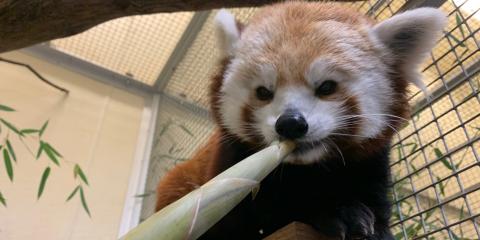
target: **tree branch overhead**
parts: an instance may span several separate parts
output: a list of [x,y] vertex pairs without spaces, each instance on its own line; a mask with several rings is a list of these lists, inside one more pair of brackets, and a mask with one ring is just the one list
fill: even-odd
[[203,0],[83,0],[79,1],[75,0],[26,0],[22,1],[14,0],[0,0],[0,52],[4,52],[17,49],[50,40],[70,36],[84,31],[101,23],[120,17],[144,14],[163,13],[183,11],[196,11],[227,7],[250,7],[259,6],[280,1],[278,0],[211,0],[207,1]]

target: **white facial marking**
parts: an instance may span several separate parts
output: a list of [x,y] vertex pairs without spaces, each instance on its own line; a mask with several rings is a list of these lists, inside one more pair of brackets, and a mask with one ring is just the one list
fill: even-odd
[[224,75],[224,81],[221,90],[221,94],[223,94],[220,104],[220,112],[222,115],[223,122],[226,128],[230,130],[233,133],[245,139],[249,139],[242,130],[243,119],[242,118],[242,112],[245,105],[249,100],[251,90],[246,86],[245,82],[238,79],[241,75],[234,70],[243,64],[242,60],[238,59],[234,59]]

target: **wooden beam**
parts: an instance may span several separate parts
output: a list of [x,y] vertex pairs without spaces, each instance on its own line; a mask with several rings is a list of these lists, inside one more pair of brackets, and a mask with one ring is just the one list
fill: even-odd
[[265,240],[334,240],[331,238],[329,238],[323,235],[318,232],[312,227],[308,225],[298,222],[293,222],[278,230],[264,239]]
[[184,11],[195,11],[226,7],[246,7],[259,6],[275,2],[279,2],[280,0],[168,0],[24,0],[20,1],[16,0],[0,0],[0,52],[8,51],[32,45],[38,43],[58,38],[70,36],[81,32],[101,23],[120,17],[143,14],[162,13]]

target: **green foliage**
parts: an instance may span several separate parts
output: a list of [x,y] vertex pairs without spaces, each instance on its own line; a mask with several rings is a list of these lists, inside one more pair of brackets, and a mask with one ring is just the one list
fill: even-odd
[[39,130],[35,129],[22,129],[20,132],[25,135],[26,134],[34,134],[39,132]]
[[43,152],[45,152],[49,159],[53,162],[58,166],[60,165],[60,163],[58,159],[58,157],[62,157],[56,150],[51,147],[51,145],[46,142],[45,142],[41,140],[40,143],[40,148],[41,148]]
[[13,108],[0,104],[0,111],[4,111],[11,112],[15,111]]
[[67,202],[71,200],[79,190],[81,186],[79,184],[70,194],[66,200]]
[[[440,214],[435,212],[435,209],[433,209],[421,215],[422,219],[411,219],[412,224],[405,225],[405,231],[407,239],[414,239],[422,234],[423,234],[423,227],[428,232],[430,232],[440,228],[443,226],[442,220],[438,218]],[[418,144],[415,139],[413,143],[400,144],[393,148],[397,151],[399,159],[404,159],[403,153],[409,157],[405,161],[415,172],[417,168],[413,163],[413,159],[419,156],[411,156],[418,149]],[[414,214],[414,208],[407,198],[395,204],[397,205],[393,207],[392,220],[394,221],[399,221]],[[457,164],[452,163],[439,147],[432,147],[432,153],[445,168],[451,171],[459,170],[468,150],[467,148]],[[452,178],[444,179],[432,173],[436,181],[435,186],[439,195],[445,198],[447,197],[446,189],[449,183]],[[395,183],[394,190],[397,194],[397,199],[403,198],[402,193],[409,183],[406,179],[397,183],[397,180],[401,178],[398,173],[394,173],[393,178]],[[458,224],[459,233],[456,233],[449,229],[449,233],[452,238],[458,240],[471,240],[471,239],[464,237],[462,226]],[[404,239],[404,231],[399,231],[394,234],[395,239]],[[459,211],[459,219],[462,220],[465,213],[463,204]],[[475,134],[480,133],[480,128],[472,127],[478,131]],[[435,240],[434,237],[429,236],[428,239]],[[410,146],[410,150],[406,148]]]
[[91,217],[90,211],[87,204],[84,193],[83,187],[78,188],[80,189],[80,196],[82,205],[87,214]]
[[39,136],[41,137],[46,129],[48,125],[49,121],[47,120],[42,126],[39,131]]
[[9,178],[13,183],[13,176],[14,176],[12,164],[10,156],[7,150],[7,149],[4,148],[3,151],[4,162],[6,171]]
[[[190,137],[195,137],[194,133],[183,123],[175,119],[169,118],[164,122],[159,125],[158,129],[158,133],[156,134],[157,142],[153,143],[155,147],[158,143],[158,139],[163,139],[167,142],[171,144],[167,152],[167,153],[162,154],[155,156],[154,161],[158,161],[167,160],[176,164],[184,161],[188,159],[180,156],[184,148],[178,146],[177,142],[167,136],[167,137],[163,138],[161,137],[168,135],[172,129],[176,128],[179,129]],[[136,195],[133,197],[139,198],[143,198],[151,196],[156,192],[151,190],[141,194]]]
[[455,15],[457,16],[455,16],[456,18],[456,23],[461,32],[462,36],[465,36],[464,29],[463,31],[462,21],[460,16],[457,12]]
[[156,192],[152,191],[149,191],[142,194],[140,194],[133,196],[136,198],[144,198],[152,195]]
[[[168,133],[168,131],[174,127],[178,127],[180,129],[185,133],[191,137],[194,137],[194,135],[189,128],[182,123],[178,121],[172,119],[168,119],[166,122],[161,125],[160,124],[160,129],[158,135],[159,138]],[[187,160],[186,158],[175,156],[177,154],[184,150],[183,148],[179,148],[177,147],[177,143],[172,140],[170,140],[174,142],[172,142],[171,146],[168,151],[168,154],[162,154],[158,156],[157,156],[156,160],[168,159],[173,161],[174,163],[181,162]]]
[[81,180],[87,185],[89,185],[87,178],[83,171],[78,164],[75,164],[74,169],[74,177],[77,178],[77,176],[80,176]]
[[437,185],[440,191],[440,194],[443,196],[445,196],[445,188],[450,180],[451,179],[447,179],[444,184],[443,182],[442,182],[440,177],[436,176],[435,177],[437,181]]
[[7,138],[6,140],[6,144],[8,151],[10,155],[13,159],[15,162],[16,160],[16,156],[14,151],[9,140]]
[[467,46],[460,40],[452,34],[447,32],[444,32],[446,37],[452,40],[459,46],[465,48],[467,48]]
[[[24,139],[28,137],[32,139],[38,140],[38,146],[37,154],[33,156],[36,159],[40,159],[44,153],[55,166],[60,166],[60,163],[63,157],[53,146],[42,138],[48,127],[49,121],[46,121],[39,129],[33,128],[23,128],[20,130],[15,125],[4,118],[0,116],[0,127],[4,126],[6,128],[0,128],[1,129],[7,129],[8,131],[5,135],[4,139],[0,142],[0,150],[3,157],[5,169],[10,181],[14,182],[14,167],[13,163],[18,161],[14,146],[11,141],[11,136],[17,136],[24,145],[30,151],[29,147],[25,144]],[[80,193],[79,198],[86,213],[91,216],[86,199],[83,184],[89,185],[85,172],[81,169],[79,165],[75,164],[73,168],[74,176],[75,180],[79,176],[80,181],[68,197],[67,201],[71,200],[79,191]],[[37,198],[40,199],[43,194],[52,171],[50,164],[44,170],[40,178],[37,194]],[[14,112],[15,110],[11,107],[0,104],[0,111],[7,112]],[[0,203],[6,207],[7,203],[6,199],[0,191]]]
[[0,122],[2,123],[8,128],[15,133],[21,136],[23,136],[23,134],[11,123],[7,121],[2,118],[0,118]]
[[443,165],[450,170],[453,170],[453,168],[451,164],[449,162],[444,156],[442,152],[439,148],[435,147],[434,148],[433,150],[436,156]]
[[0,193],[0,203],[4,206],[6,207],[7,205],[6,200],[1,192]]
[[39,199],[41,196],[43,192],[48,178],[50,173],[51,169],[50,167],[47,167],[44,171],[41,178],[37,195],[37,199]]

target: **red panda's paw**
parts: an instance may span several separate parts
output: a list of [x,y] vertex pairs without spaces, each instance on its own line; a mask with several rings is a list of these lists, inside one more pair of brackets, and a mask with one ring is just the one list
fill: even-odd
[[359,240],[362,239],[378,239],[376,238],[372,238],[375,234],[375,217],[372,211],[367,206],[360,202],[356,202],[349,205],[343,206],[338,210],[339,218],[346,228],[346,232],[344,233],[345,239]]
[[365,205],[359,202],[355,202],[347,205],[338,206],[336,210],[329,214],[315,217],[312,224],[316,229],[329,238],[326,239],[337,240],[391,240],[388,236],[388,225],[386,232],[382,229],[376,229],[375,222],[375,217],[372,211]]

